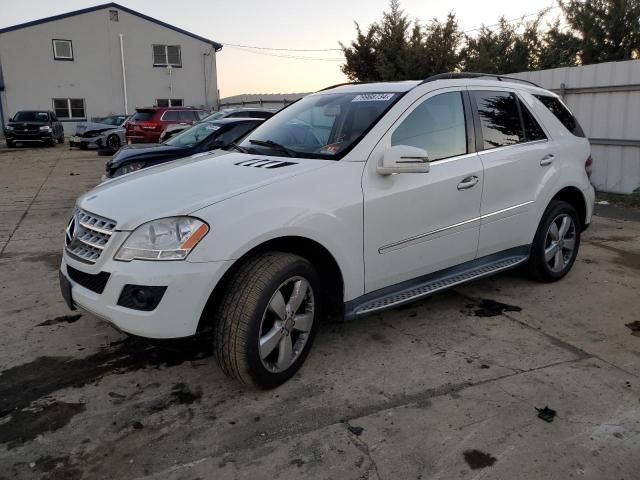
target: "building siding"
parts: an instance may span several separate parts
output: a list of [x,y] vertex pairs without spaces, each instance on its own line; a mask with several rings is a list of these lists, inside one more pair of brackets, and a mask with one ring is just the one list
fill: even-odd
[[[118,9],[119,22],[110,22],[109,7],[0,34],[0,60],[4,77],[5,91],[1,93],[5,120],[20,109],[53,109],[52,98],[84,98],[87,118],[125,112],[119,39],[119,33],[123,35],[129,114],[137,107],[154,105],[157,98],[183,98],[185,106],[214,106],[217,102],[217,83],[215,50],[212,45]],[[152,44],[181,45],[182,68],[173,68],[170,76],[165,67],[153,67]],[[74,61],[54,61],[52,39],[67,39],[73,42]],[[75,122],[64,122],[67,135],[72,132]]]

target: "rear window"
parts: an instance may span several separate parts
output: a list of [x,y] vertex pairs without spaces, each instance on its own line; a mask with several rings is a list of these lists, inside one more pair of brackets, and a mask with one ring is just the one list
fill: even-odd
[[146,121],[151,120],[153,116],[153,112],[143,111],[138,111],[131,117],[131,121]]
[[564,105],[558,98],[544,95],[535,95],[535,97],[543,103],[548,110],[552,112],[557,119],[574,135],[580,137],[585,137],[585,133],[574,116]]

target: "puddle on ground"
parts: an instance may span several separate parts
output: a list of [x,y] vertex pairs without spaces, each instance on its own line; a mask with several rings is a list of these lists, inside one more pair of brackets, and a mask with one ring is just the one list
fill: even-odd
[[8,449],[14,448],[34,439],[43,433],[57,430],[68,424],[74,416],[85,410],[85,405],[81,403],[69,403],[56,401],[45,405],[32,407],[12,413],[8,421],[4,422],[0,431],[0,444],[6,444]]
[[88,356],[77,358],[60,356],[56,357],[42,356],[31,362],[13,367],[0,372],[0,419],[14,411],[25,408],[33,402],[62,389],[73,387],[77,388],[94,382],[102,376],[138,370],[149,367],[176,366],[188,361],[198,360],[211,355],[208,342],[199,342],[191,343],[191,349],[182,344],[183,348],[174,350],[152,345],[142,340],[129,337],[125,340],[110,344],[109,348]]
[[518,312],[522,311],[522,308],[518,306],[506,304],[490,299],[480,299],[478,305],[468,305],[468,308],[474,309],[474,315],[478,317],[493,317],[501,315],[507,312]]
[[80,313],[75,315],[69,315],[59,316],[52,319],[49,319],[41,323],[37,324],[38,327],[45,326],[51,326],[63,323],[74,323],[79,320],[82,316]]
[[466,462],[472,470],[480,469],[492,466],[497,460],[496,458],[491,455],[475,449],[471,450],[466,450],[463,454],[464,458]]

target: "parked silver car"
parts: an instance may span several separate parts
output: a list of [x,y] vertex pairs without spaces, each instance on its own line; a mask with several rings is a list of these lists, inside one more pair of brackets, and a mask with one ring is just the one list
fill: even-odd
[[117,150],[121,145],[126,144],[126,133],[122,126],[128,118],[126,115],[112,115],[102,118],[98,118],[91,122],[82,122],[77,124],[75,135],[71,137],[69,143],[71,147],[77,146],[81,149],[94,148],[107,148],[110,150]]

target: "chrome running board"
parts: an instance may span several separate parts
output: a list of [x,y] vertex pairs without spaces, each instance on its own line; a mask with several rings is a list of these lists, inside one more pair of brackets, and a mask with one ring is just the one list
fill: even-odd
[[345,318],[349,319],[396,307],[428,296],[442,290],[467,282],[495,274],[499,272],[513,268],[527,261],[529,254],[529,247],[520,247],[469,262],[393,286],[376,291],[349,302],[345,306]]

